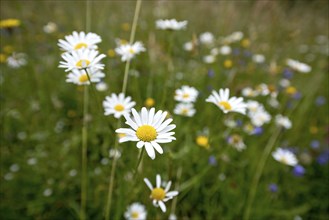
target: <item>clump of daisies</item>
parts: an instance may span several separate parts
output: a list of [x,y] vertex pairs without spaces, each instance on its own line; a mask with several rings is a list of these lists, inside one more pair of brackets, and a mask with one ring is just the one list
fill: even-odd
[[188,21],[178,21],[175,19],[167,19],[163,20],[161,19],[156,21],[156,27],[157,29],[166,30],[181,30],[186,28]]
[[297,60],[289,59],[287,59],[286,64],[292,69],[301,73],[308,73],[313,69],[310,66]]
[[113,114],[115,118],[119,118],[125,114],[129,114],[131,110],[131,108],[135,106],[136,102],[132,101],[130,100],[132,100],[130,96],[124,97],[126,96],[122,93],[119,94],[119,95],[112,93],[111,96],[106,96],[104,101],[103,102],[103,106],[105,111],[104,115],[111,115]]
[[161,177],[158,173],[156,176],[156,185],[154,188],[150,181],[146,178],[144,178],[144,181],[149,189],[151,190],[151,194],[150,197],[152,200],[153,205],[156,207],[160,207],[160,209],[164,212],[166,212],[166,208],[165,203],[166,202],[174,197],[178,195],[178,191],[169,191],[171,186],[171,181],[167,182],[166,186],[164,187],[162,187]]
[[174,99],[177,101],[179,101],[179,103],[175,105],[174,113],[178,115],[182,115],[188,117],[192,117],[195,113],[196,111],[193,104],[196,100],[199,94],[198,90],[193,87],[187,86],[188,85],[183,85],[181,88],[176,90],[175,93]]
[[65,40],[59,39],[58,45],[63,52],[62,57],[65,60],[60,62],[59,68],[66,68],[65,72],[70,72],[67,76],[66,82],[73,83],[79,85],[87,85],[91,83],[97,83],[106,75],[100,71],[104,68],[104,64],[99,63],[105,56],[104,54],[100,54],[97,50],[98,48],[96,44],[101,42],[101,37],[94,33],[89,33],[81,32],[79,33],[75,31],[71,35],[65,36]]
[[163,150],[159,143],[169,143],[176,139],[173,135],[176,133],[171,131],[177,126],[170,123],[174,120],[172,118],[166,119],[167,113],[160,110],[156,112],[154,108],[147,110],[144,106],[139,114],[133,107],[132,110],[132,117],[126,113],[124,116],[126,120],[126,124],[132,128],[120,128],[115,131],[124,136],[120,138],[119,142],[122,143],[122,142],[133,141],[137,142],[137,148],[145,147],[146,151],[148,155],[151,159],[155,159],[155,149],[158,153],[163,154]]
[[206,99],[206,102],[210,102],[214,104],[222,110],[225,114],[229,112],[237,112],[242,114],[246,114],[246,110],[247,106],[244,102],[242,97],[238,97],[232,96],[234,97],[229,97],[229,94],[230,92],[228,88],[224,89],[220,89],[219,92],[213,91],[212,90],[212,94]]

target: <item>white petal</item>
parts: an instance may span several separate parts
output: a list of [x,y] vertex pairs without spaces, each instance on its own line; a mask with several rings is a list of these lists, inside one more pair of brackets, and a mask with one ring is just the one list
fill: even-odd
[[166,186],[165,190],[166,194],[169,190],[171,186],[172,182],[170,181],[169,181]]
[[178,195],[178,191],[171,191],[165,194],[167,195],[165,196],[169,197],[173,197]]
[[163,201],[158,201],[160,207],[163,212],[166,212],[166,207]]
[[168,125],[174,120],[170,118],[168,119],[164,122],[162,123],[164,124],[160,125],[157,129],[156,127],[157,132],[160,132],[168,126]]
[[153,190],[153,187],[150,181],[146,178],[144,178],[144,181],[150,190]]
[[148,120],[147,124],[151,125],[153,121],[155,110],[154,108],[151,108],[150,112],[149,110]]
[[135,120],[138,127],[142,125],[141,119],[137,111],[133,108],[132,110],[132,114],[133,114]]
[[148,123],[148,112],[146,108],[144,106],[141,111],[142,121],[142,123],[143,125]]
[[155,158],[155,152],[153,147],[149,142],[145,142],[145,148],[147,152],[147,153],[152,160],[156,159]]
[[158,173],[156,176],[156,187],[159,188],[161,187],[161,177]]
[[145,144],[145,142],[143,141],[139,141],[137,144],[137,148],[142,148]]
[[152,145],[158,153],[163,154],[163,150],[161,146],[159,144],[154,141],[151,142]]

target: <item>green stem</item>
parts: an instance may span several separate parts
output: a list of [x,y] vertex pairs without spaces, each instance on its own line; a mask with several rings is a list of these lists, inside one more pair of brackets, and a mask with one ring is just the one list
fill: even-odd
[[268,142],[264,150],[257,167],[256,170],[255,174],[252,181],[250,190],[248,195],[247,206],[243,219],[246,220],[248,220],[250,216],[251,209],[255,196],[258,186],[260,178],[262,174],[264,167],[269,155],[273,148],[276,141],[280,134],[281,128],[277,128],[275,132],[272,136],[270,140]]
[[[137,0],[133,21],[132,28],[131,32],[130,37],[129,43],[132,44],[134,40],[136,31],[137,23],[139,16],[139,14],[141,6],[142,0]],[[128,75],[130,63],[130,61],[129,59],[126,63],[124,75],[124,78],[122,92],[123,93],[125,94],[126,92],[127,83],[128,79]]]
[[82,165],[81,184],[81,199],[80,218],[81,220],[85,220],[86,218],[86,212],[87,190],[87,137],[88,133],[87,128],[87,124],[88,104],[88,85],[84,85],[84,92],[83,117],[82,138],[82,162],[81,160]]
[[134,181],[138,172],[138,169],[142,161],[143,156],[145,149],[144,147],[143,147],[140,152],[139,154],[138,161],[136,165],[133,177]]
[[[109,182],[109,186],[108,193],[107,202],[105,210],[105,220],[108,220],[110,216],[110,211],[112,200],[113,189],[114,183],[114,177],[117,161],[117,157],[114,157],[113,160],[110,176]],[[119,144],[118,139],[117,137],[115,141],[114,149],[117,150],[118,144]],[[116,127],[120,127],[121,123],[121,122],[119,119]]]

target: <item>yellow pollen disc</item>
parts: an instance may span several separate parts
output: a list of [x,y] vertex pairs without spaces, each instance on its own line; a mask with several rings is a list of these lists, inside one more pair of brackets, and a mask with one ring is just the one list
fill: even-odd
[[152,98],[147,98],[145,101],[146,108],[147,107],[152,107],[155,103],[154,99]]
[[76,63],[77,68],[78,67],[83,68],[87,67],[90,63],[90,61],[88,60],[82,59],[80,60]]
[[129,51],[132,55],[133,54],[135,53],[134,49],[130,48]]
[[222,101],[218,103],[220,106],[224,107],[225,110],[231,110],[232,108],[232,107],[229,102],[225,101]]
[[137,212],[132,212],[131,214],[131,218],[136,219],[139,217],[139,213]]
[[120,104],[118,104],[113,108],[117,111],[123,111],[124,110],[124,106]]
[[164,189],[160,188],[154,188],[151,193],[151,198],[159,201],[164,199],[165,197],[165,193]]
[[79,78],[79,82],[83,83],[88,82],[88,76],[85,74],[81,75]]
[[183,109],[182,112],[183,115],[187,115],[188,113],[188,109]]
[[139,127],[136,132],[136,136],[141,140],[145,142],[150,142],[156,139],[157,135],[156,129],[152,126],[148,125],[143,125]]
[[76,50],[83,48],[87,48],[89,46],[85,43],[79,43],[73,48]]
[[236,144],[240,142],[240,136],[236,135],[232,135],[232,138],[231,136],[232,143]]
[[189,94],[185,94],[187,93],[183,94],[183,97],[184,99],[189,98]]
[[230,60],[225,60],[224,63],[224,67],[227,68],[231,68],[233,66],[233,62]]

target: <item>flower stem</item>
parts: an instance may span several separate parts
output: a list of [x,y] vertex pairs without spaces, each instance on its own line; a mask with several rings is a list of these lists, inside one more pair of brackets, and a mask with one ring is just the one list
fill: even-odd
[[138,161],[136,165],[133,177],[134,181],[135,181],[136,176],[138,172],[138,169],[142,161],[143,156],[145,149],[146,148],[142,148],[139,154]]
[[[141,6],[142,0],[137,0],[133,21],[132,28],[131,32],[130,37],[129,43],[132,44],[134,40],[135,36],[136,29],[137,25],[138,17],[139,19],[139,14]],[[127,85],[128,77],[128,73],[130,64],[130,60],[127,60],[125,68],[124,77],[122,92],[123,93],[125,94]]]
[[[105,220],[108,220],[110,216],[110,211],[112,200],[113,189],[114,181],[114,177],[117,161],[117,157],[114,156],[111,170],[109,184],[109,188],[108,193],[107,202],[105,210]],[[114,149],[117,150],[118,144],[118,138],[116,138],[115,145],[114,144]],[[119,121],[118,119],[117,127],[119,127],[121,123],[120,119]]]
[[83,114],[83,118],[82,137],[82,162],[81,160],[82,165],[81,184],[81,199],[80,218],[81,220],[85,220],[86,218],[86,214],[85,210],[86,210],[87,190],[87,135],[88,137],[87,124],[88,104],[88,84],[84,86]]
[[276,141],[280,134],[280,128],[277,128],[276,130],[269,141],[268,142],[264,150],[257,167],[251,185],[250,191],[249,191],[247,203],[247,207],[245,211],[243,219],[245,220],[249,220],[251,209],[255,196],[259,182],[261,176],[263,171],[263,169],[270,153],[271,152]]

